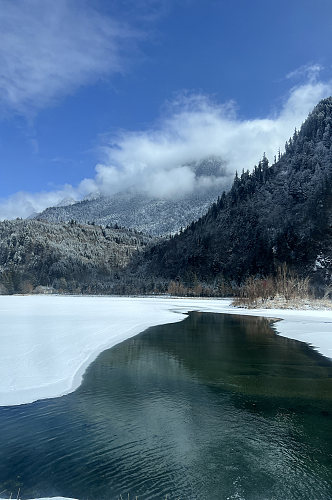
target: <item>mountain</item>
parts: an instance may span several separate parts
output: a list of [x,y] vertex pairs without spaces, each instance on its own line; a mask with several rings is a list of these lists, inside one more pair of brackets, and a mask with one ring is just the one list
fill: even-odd
[[295,131],[293,136],[286,144],[286,150],[271,167],[265,156],[252,172],[244,171],[235,177],[233,185],[228,193],[223,193],[203,217],[189,225],[183,232],[146,250],[133,262],[131,271],[139,277],[153,276],[161,281],[173,279],[192,285],[197,279],[212,283],[224,279],[239,285],[247,276],[262,276],[275,273],[278,266],[284,262],[302,276],[309,276],[320,294],[326,293],[332,289],[332,97],[319,103],[302,126],[300,132]]
[[71,197],[67,198],[65,198],[58,202],[56,206],[59,207],[64,207],[72,205],[76,203],[76,200],[75,200]]
[[[332,98],[327,98],[318,104],[301,127],[286,144],[285,151],[271,166],[265,156],[251,172],[247,170],[236,176],[230,190],[221,194],[202,217],[189,223],[186,228],[169,238],[154,239],[132,230],[83,224],[33,220],[0,222],[0,292],[29,292],[41,285],[59,291],[82,293],[155,293],[167,291],[171,283],[193,289],[200,295],[200,286],[208,293],[221,293],[225,283],[235,288],[248,277],[263,277],[276,274],[282,264],[303,277],[309,277],[318,295],[332,295]],[[72,220],[81,206],[82,216],[87,216],[85,206],[94,207],[99,220],[105,223],[109,214],[109,203],[117,208],[123,218],[118,223],[135,222],[149,224],[152,231],[157,233],[163,227],[170,229],[172,215],[178,222],[181,214],[173,214],[171,208],[163,213],[165,200],[155,200],[148,206],[145,198],[133,193],[122,193],[103,204],[100,197],[65,207],[54,208],[48,213],[59,214],[58,210],[76,210],[76,212],[65,212]],[[222,177],[219,165],[209,162],[201,167],[205,177],[217,180]],[[196,164],[198,178],[202,177],[199,170],[202,165]],[[212,170],[205,176],[207,165]],[[139,205],[139,214],[133,215]],[[157,223],[160,216],[163,226]],[[221,186],[216,182],[215,191]],[[179,204],[190,202],[177,200]],[[150,219],[146,217],[147,206]]]
[[125,229],[103,228],[93,225],[81,225],[74,223],[53,223],[31,220],[17,220],[0,222],[0,293],[30,293],[35,289],[42,291],[39,287],[45,287],[44,291],[53,291],[79,293],[105,293],[109,292],[110,283],[117,282],[118,274],[128,263],[133,253],[142,250],[152,239],[137,232]]
[[222,188],[229,184],[229,178],[226,174],[222,160],[211,156],[203,161],[192,163],[188,165],[195,175],[196,188],[189,194],[181,198],[158,198],[130,190],[117,193],[111,196],[93,195],[83,201],[49,208],[33,217],[40,220],[46,220],[52,222],[67,222],[73,220],[82,223],[92,222],[102,225],[117,225],[138,230],[155,236],[173,234],[204,214],[219,195]]

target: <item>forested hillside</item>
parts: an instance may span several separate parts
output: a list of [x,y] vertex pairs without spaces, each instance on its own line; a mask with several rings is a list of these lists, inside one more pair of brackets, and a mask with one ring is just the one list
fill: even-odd
[[[265,155],[252,172],[245,170],[236,176],[229,192],[221,194],[205,215],[169,239],[156,240],[135,231],[114,227],[78,224],[73,221],[66,223],[55,223],[33,220],[0,222],[0,288],[3,293],[30,293],[40,286],[58,291],[80,293],[158,293],[173,289],[180,294],[184,286],[199,294],[221,294],[237,287],[248,277],[262,277],[275,274],[279,266],[285,264],[302,277],[309,277],[318,295],[331,294],[332,280],[332,97],[320,102],[302,126],[286,144],[285,152],[270,165]],[[158,218],[160,214],[157,209],[153,217]]]
[[275,272],[280,263],[286,263],[301,275],[309,276],[317,289],[321,294],[331,286],[332,266],[332,97],[319,103],[302,126],[300,132],[295,131],[293,136],[286,144],[286,151],[270,165],[265,155],[252,172],[246,170],[236,175],[232,188],[227,194],[223,193],[203,217],[189,225],[185,231],[149,249],[136,260],[132,268],[134,274],[141,277],[152,275],[156,277],[176,280],[191,285],[196,279],[211,282],[225,279],[239,285],[247,276],[263,276]]
[[149,193],[149,185],[146,186],[147,192],[143,193],[131,189],[120,192],[110,196],[98,196],[75,203],[70,203],[65,206],[50,207],[34,217],[40,220],[46,220],[52,222],[66,222],[73,220],[82,223],[94,222],[101,225],[116,224],[141,231],[155,236],[166,235],[174,233],[205,214],[208,209],[218,196],[223,186],[230,186],[231,180],[224,170],[223,161],[216,157],[211,157],[201,161],[192,163],[186,166],[193,172],[195,180],[195,186],[190,192],[176,197],[159,198]]
[[62,223],[56,224],[31,220],[16,220],[0,222],[0,293],[30,293],[34,291],[47,292],[55,291],[77,293],[106,293],[110,291],[110,284],[118,280],[118,273],[127,265],[132,254],[142,249],[151,239],[139,233],[125,229],[117,229],[110,227],[103,228],[95,225],[81,225],[74,223]]

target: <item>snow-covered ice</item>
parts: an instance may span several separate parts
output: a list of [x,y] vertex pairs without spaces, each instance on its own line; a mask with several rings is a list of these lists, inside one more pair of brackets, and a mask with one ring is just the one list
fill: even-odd
[[[73,499],[62,497],[46,497],[48,498],[44,498],[32,499],[30,500],[76,500],[78,499]],[[8,500],[8,498],[6,499],[1,499],[0,497],[0,500]],[[14,500],[13,498],[12,500]],[[18,500],[20,500],[19,498]]]
[[284,319],[275,324],[278,333],[284,336],[311,344],[324,355],[332,358],[332,311],[303,311],[270,309],[250,310],[232,307],[227,299],[205,299],[150,297],[138,298],[123,297],[59,296],[38,296],[0,296],[0,406],[18,405],[42,399],[56,397],[72,392],[80,385],[84,372],[89,364],[104,350],[141,332],[150,326],[181,321],[188,311],[216,312],[269,317]]

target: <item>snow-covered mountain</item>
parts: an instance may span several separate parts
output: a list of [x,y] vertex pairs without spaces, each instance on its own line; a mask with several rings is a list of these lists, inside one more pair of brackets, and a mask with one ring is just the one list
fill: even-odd
[[94,223],[102,225],[117,225],[138,230],[154,235],[165,235],[178,231],[203,215],[222,192],[224,188],[229,186],[232,179],[226,173],[221,158],[211,157],[202,161],[188,165],[195,174],[195,187],[192,192],[180,198],[158,198],[154,196],[138,192],[133,189],[120,192],[111,196],[99,195],[91,196],[79,202],[64,206],[50,207],[34,218],[55,222],[60,222],[74,220],[81,223]]
[[60,201],[56,206],[59,207],[63,207],[72,205],[76,203],[78,201],[71,197],[68,198],[65,198]]
[[137,265],[137,276],[152,275],[161,279],[179,279],[193,287],[197,279],[214,283],[219,279],[240,283],[249,276],[258,277],[276,275],[284,265],[299,275],[309,279],[318,296],[332,297],[332,96],[318,104],[301,127],[286,144],[285,151],[275,163],[270,166],[265,155],[252,172],[244,171],[240,176],[236,175],[231,189],[217,201],[201,219],[180,234],[168,240],[160,242],[140,255],[145,257]]
[[32,293],[36,287],[43,287],[47,289],[75,293],[110,293],[110,286],[117,283],[119,272],[127,266],[133,254],[140,251],[151,242],[152,238],[132,230],[111,228],[102,228],[97,225],[86,225],[74,223],[50,223],[45,221],[19,220],[0,222],[0,294],[23,293]]

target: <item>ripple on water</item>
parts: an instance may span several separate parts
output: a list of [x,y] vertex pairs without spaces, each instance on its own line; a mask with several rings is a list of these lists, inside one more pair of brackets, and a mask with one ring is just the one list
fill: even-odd
[[75,393],[59,398],[17,407],[0,408],[0,491],[14,492],[21,488],[23,498],[62,496],[74,498],[116,499],[120,494],[147,500],[171,498],[220,500],[228,499],[263,500],[287,499],[316,500],[332,498],[332,439],[331,435],[332,395],[332,363],[303,344],[276,336],[266,319],[212,314],[193,313],[184,322],[155,327],[101,354],[86,372],[82,386]]

